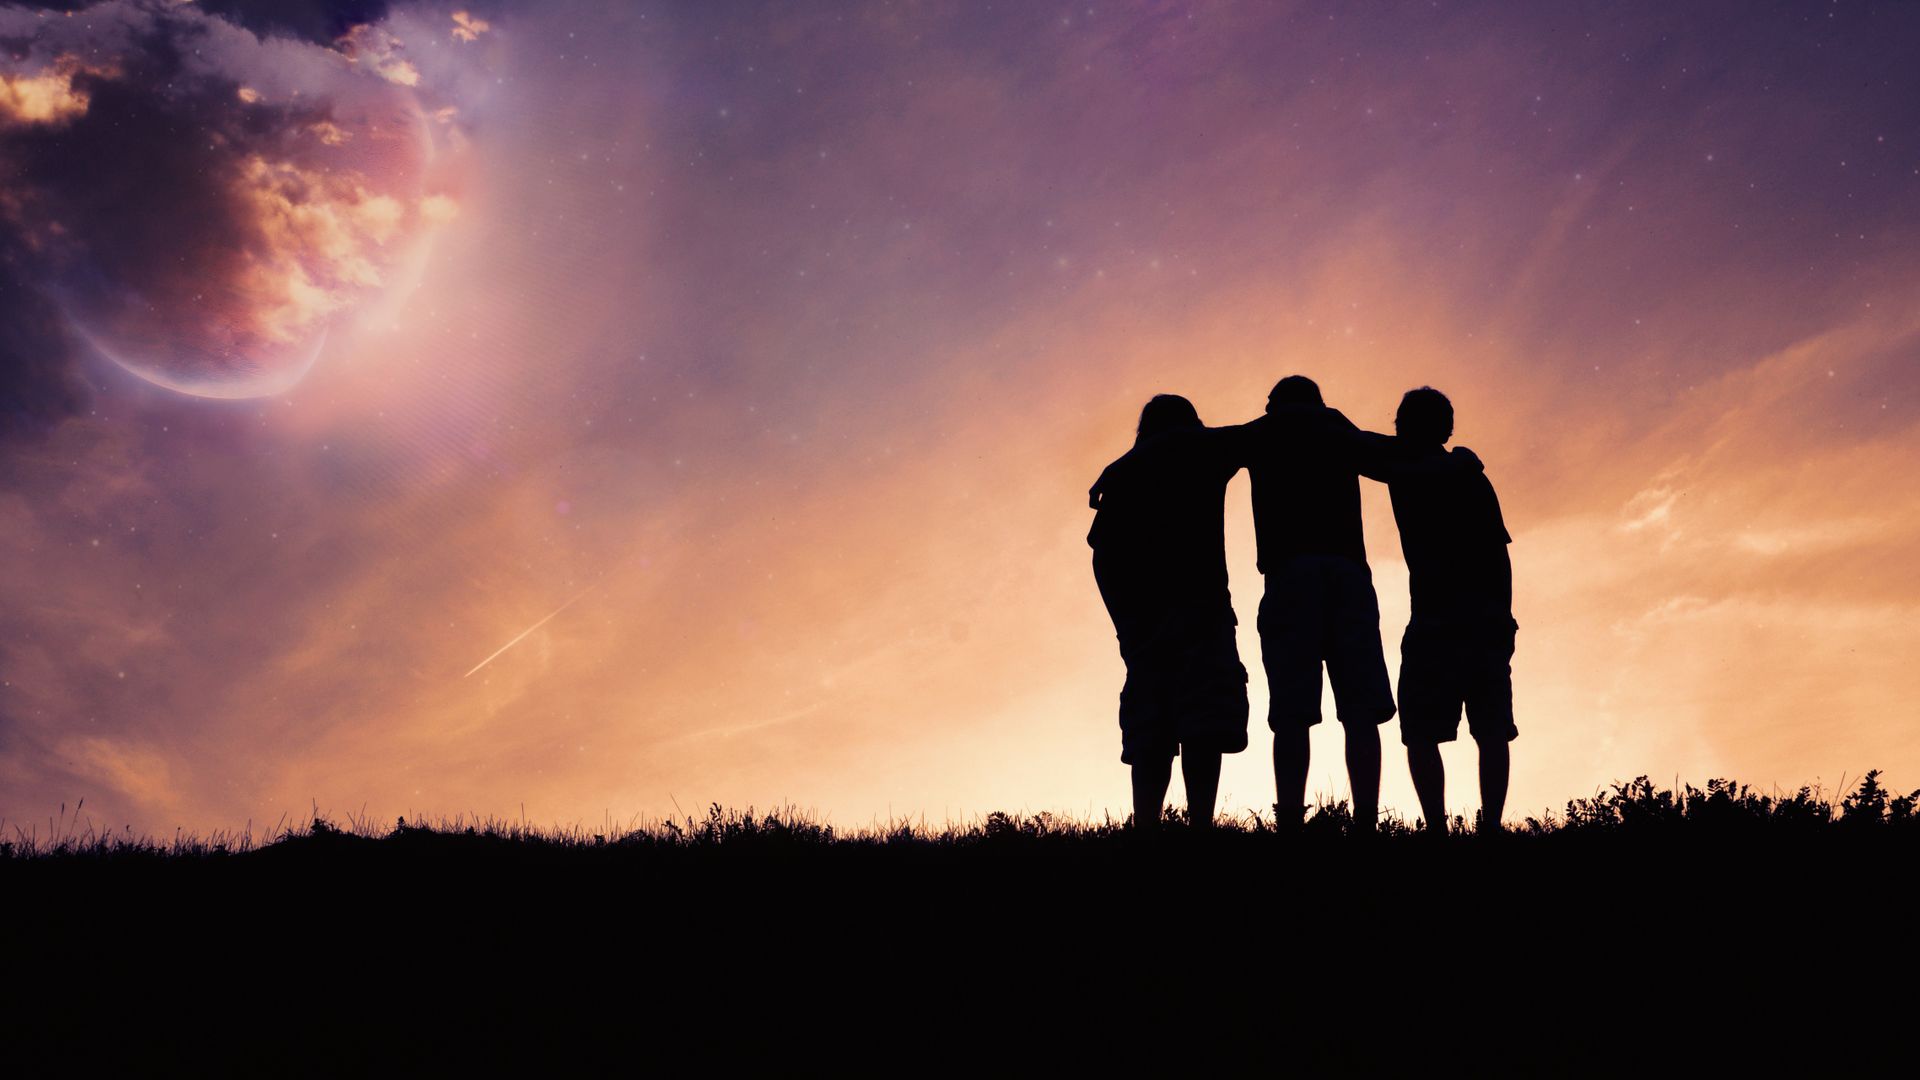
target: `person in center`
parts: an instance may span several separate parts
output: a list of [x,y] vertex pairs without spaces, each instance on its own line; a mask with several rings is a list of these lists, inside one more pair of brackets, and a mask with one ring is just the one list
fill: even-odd
[[1126,671],[1119,707],[1123,763],[1130,765],[1135,826],[1144,830],[1158,827],[1176,754],[1181,759],[1190,822],[1198,828],[1212,825],[1222,754],[1242,751],[1247,745],[1247,673],[1239,658],[1225,556],[1224,521],[1225,486],[1241,466],[1231,429],[1207,429],[1186,397],[1162,394],[1151,399],[1142,410],[1133,447],[1104,470],[1088,494],[1096,515],[1088,538],[1096,581],[1114,625]]
[[1374,828],[1378,814],[1381,749],[1378,728],[1396,714],[1380,637],[1378,605],[1363,538],[1359,469],[1367,449],[1354,425],[1341,413],[1325,406],[1318,384],[1303,375],[1290,375],[1273,386],[1264,415],[1236,428],[1226,428],[1250,472],[1258,565],[1266,586],[1257,621],[1269,689],[1277,820],[1282,827],[1297,826],[1303,817],[1310,754],[1309,729],[1320,722],[1323,665],[1345,733],[1345,756],[1351,784],[1355,826],[1364,831]]

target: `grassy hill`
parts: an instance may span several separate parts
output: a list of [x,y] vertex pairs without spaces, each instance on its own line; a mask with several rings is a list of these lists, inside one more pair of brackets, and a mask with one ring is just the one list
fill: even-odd
[[[311,823],[256,846],[231,837],[150,841],[123,835],[15,837],[0,844],[0,889],[13,913],[6,1010],[22,1039],[46,1034],[69,1053],[193,1065],[231,1051],[262,1072],[435,1071],[451,1062],[615,1062],[923,1071],[968,1065],[1074,1072],[1098,1057],[1189,1072],[1217,1056],[1338,1073],[1447,1061],[1493,1072],[1602,1073],[1658,1046],[1661,1065],[1721,1068],[1746,1054],[1776,1065],[1796,1050],[1831,1049],[1858,1059],[1895,1044],[1873,1017],[1884,1007],[1912,1022],[1920,794],[1896,795],[1873,772],[1837,801],[1808,790],[1773,796],[1720,780],[1670,791],[1639,778],[1498,836],[1416,834],[1397,821],[1357,837],[1341,804],[1319,806],[1291,831],[1257,815],[1196,834],[1179,823],[1147,837],[1117,825],[998,814],[965,825],[841,831],[794,814],[724,811],[617,833],[493,823]],[[138,1040],[84,1035],[139,1029]]]

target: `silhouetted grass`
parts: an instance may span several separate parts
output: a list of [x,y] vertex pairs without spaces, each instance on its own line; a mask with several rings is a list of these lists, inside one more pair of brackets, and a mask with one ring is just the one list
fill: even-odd
[[[1008,851],[1075,847],[1126,849],[1147,842],[1178,844],[1189,831],[1183,810],[1169,806],[1159,838],[1142,838],[1126,820],[1083,821],[1046,812],[1024,815],[995,812],[976,820],[933,827],[914,821],[842,829],[791,806],[766,811],[710,806],[705,815],[593,828],[579,824],[545,827],[499,818],[459,817],[380,824],[350,813],[344,823],[322,815],[257,836],[250,830],[158,838],[80,824],[82,805],[47,822],[47,833],[13,823],[0,843],[0,860],[215,860],[243,856],[291,856],[302,851],[334,854],[378,849],[494,853],[517,849],[531,852],[664,853],[739,853]],[[1708,838],[1716,840],[1806,837],[1920,838],[1920,791],[1898,795],[1885,787],[1874,769],[1837,802],[1810,785],[1788,794],[1767,794],[1722,778],[1669,790],[1642,776],[1568,803],[1562,812],[1523,817],[1497,839],[1508,844],[1535,846],[1591,837],[1659,839]],[[1292,830],[1280,828],[1275,816],[1258,812],[1219,819],[1207,843],[1231,845],[1263,839],[1327,843],[1353,837],[1349,804],[1343,800],[1321,802]],[[1387,813],[1367,841],[1387,845],[1478,842],[1485,840],[1473,823],[1457,816],[1447,823],[1444,838],[1424,833],[1399,817]]]

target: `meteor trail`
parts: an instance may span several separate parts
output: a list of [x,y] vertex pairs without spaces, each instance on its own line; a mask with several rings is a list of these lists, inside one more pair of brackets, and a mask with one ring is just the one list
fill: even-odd
[[466,678],[477,672],[533,632],[559,614],[593,589],[599,582],[595,582],[582,589],[559,607],[521,632],[462,676]]

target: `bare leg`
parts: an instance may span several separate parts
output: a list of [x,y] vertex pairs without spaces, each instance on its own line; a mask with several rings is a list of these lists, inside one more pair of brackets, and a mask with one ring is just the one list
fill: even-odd
[[1159,827],[1172,772],[1171,758],[1134,763],[1131,767],[1135,828],[1143,830],[1153,830]]
[[1276,783],[1276,825],[1284,830],[1298,827],[1302,823],[1310,752],[1309,729],[1303,725],[1274,733],[1273,760]]
[[1381,748],[1378,727],[1370,723],[1345,725],[1345,754],[1353,796],[1353,816],[1356,829],[1363,833],[1373,832],[1377,821],[1381,763]]
[[1213,827],[1222,756],[1219,752],[1202,751],[1183,747],[1181,757],[1182,773],[1187,792],[1189,821],[1196,829]]
[[1407,751],[1410,774],[1418,795],[1427,829],[1444,833],[1447,825],[1444,794],[1445,782],[1444,767],[1438,743],[1408,745]]
[[1501,830],[1510,771],[1510,754],[1507,740],[1490,740],[1479,742],[1479,779],[1482,805],[1480,830],[1484,832],[1496,832]]

